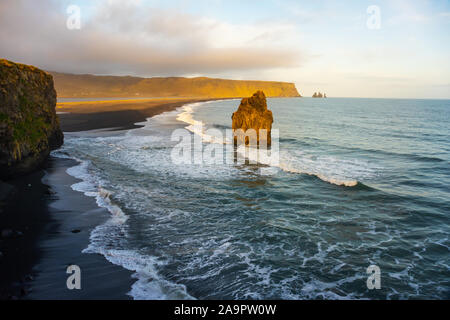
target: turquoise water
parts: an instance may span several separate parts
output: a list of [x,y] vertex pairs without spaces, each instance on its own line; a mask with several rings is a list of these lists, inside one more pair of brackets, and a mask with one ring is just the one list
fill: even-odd
[[[99,253],[112,262],[134,271],[136,280],[129,294],[136,299],[171,299],[186,298],[209,299],[375,299],[450,298],[450,114],[450,100],[332,99],[293,98],[289,99],[267,99],[274,116],[273,129],[279,129],[279,164],[270,167],[259,164],[174,164],[170,156],[176,142],[170,140],[173,130],[187,127],[192,119],[202,122],[206,127],[224,130],[231,127],[231,115],[240,102],[231,100],[192,105],[149,119],[143,128],[115,134],[67,134],[64,147],[55,156],[77,158],[81,164],[68,172],[81,179],[73,188],[97,199],[98,204],[108,208],[112,214],[111,220],[93,230],[87,253]],[[369,290],[366,285],[368,265],[378,265],[381,271],[381,290]],[[233,156],[225,151],[225,157]]]

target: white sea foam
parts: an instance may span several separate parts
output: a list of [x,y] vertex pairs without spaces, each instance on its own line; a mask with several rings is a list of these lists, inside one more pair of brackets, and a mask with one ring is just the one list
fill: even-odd
[[[118,223],[123,224],[128,218],[118,205],[113,204],[110,197],[111,195],[109,191],[101,187],[101,183],[99,179],[94,175],[90,173],[88,169],[89,165],[89,161],[81,161],[79,164],[66,170],[68,174],[83,181],[76,183],[71,186],[73,190],[84,193],[86,196],[95,198],[98,206],[105,208],[111,213],[111,218],[114,223]],[[76,160],[80,161],[79,159]]]
[[[188,294],[184,285],[170,282],[160,277],[157,271],[157,267],[165,264],[155,257],[140,254],[135,251],[122,249],[111,249],[111,244],[115,247],[120,246],[122,241],[127,237],[126,227],[125,223],[128,217],[118,205],[114,204],[111,198],[111,192],[103,187],[100,179],[89,170],[90,162],[78,159],[74,159],[80,162],[79,164],[66,170],[69,175],[81,180],[71,186],[73,190],[80,192],[89,197],[94,197],[98,206],[107,209],[111,215],[110,219],[103,224],[96,227],[91,233],[90,238],[90,242],[87,248],[83,250],[83,253],[95,253],[103,255],[107,260],[128,270],[134,271],[133,278],[137,279],[128,294],[137,300],[148,299],[195,299]],[[72,158],[61,152],[53,152],[54,156],[62,158]]]
[[[340,186],[353,187],[358,184],[359,179],[367,179],[376,176],[376,168],[363,161],[354,159],[342,159],[332,156],[316,156],[312,153],[298,151],[294,152],[285,150],[279,151],[279,154],[267,159],[261,157],[257,149],[249,147],[240,146],[237,151],[246,158],[254,162],[278,168],[288,173],[303,174],[314,176],[326,182]],[[278,157],[279,162],[272,161]]]
[[171,282],[162,278],[157,271],[157,267],[165,265],[165,263],[154,257],[140,254],[135,251],[129,250],[119,250],[99,248],[93,251],[85,250],[87,252],[93,252],[102,254],[107,260],[114,264],[119,265],[128,270],[134,271],[133,278],[138,279],[132,286],[131,290],[128,294],[136,300],[163,300],[167,299],[174,300],[191,300],[195,298],[188,294],[184,285]]
[[312,176],[315,176],[320,179],[326,182],[340,186],[352,187],[358,184],[358,180],[347,179],[344,177],[333,176],[327,175],[318,171],[316,167],[312,166],[301,169],[301,165],[297,166],[284,162],[280,163],[280,167],[283,171],[292,173],[305,174]]
[[[276,157],[262,158],[257,149],[254,148],[241,146],[237,151],[241,156],[253,162],[279,168],[286,172],[297,174],[304,174],[314,176],[326,182],[340,186],[353,187],[357,185],[359,180],[369,178],[375,176],[375,168],[360,160],[345,159],[341,159],[331,156],[316,156],[302,152],[280,152]],[[228,144],[233,142],[224,138],[220,138],[207,134],[204,129],[204,123],[193,118],[193,114],[196,108],[205,104],[204,102],[185,105],[177,116],[177,120],[188,124],[186,129],[202,137],[202,141],[206,143],[221,143]],[[272,161],[278,157],[279,161]],[[267,175],[267,169],[263,172]]]
[[[349,273],[356,265],[352,261],[354,252],[364,252],[368,248],[376,248],[370,258],[373,262],[380,261],[381,254],[402,236],[368,221],[366,217],[357,221],[364,211],[357,214],[345,209],[342,214],[316,212],[316,202],[296,210],[304,199],[269,198],[269,206],[256,206],[255,198],[248,194],[229,204],[225,200],[235,197],[238,189],[223,183],[229,173],[240,178],[247,166],[175,166],[167,155],[171,147],[168,138],[172,128],[180,126],[177,119],[185,110],[188,114],[183,122],[190,127],[195,121],[193,114],[198,104],[189,109],[182,108],[150,119],[143,123],[144,127],[114,136],[70,136],[62,150],[68,154],[93,161],[81,161],[79,165],[67,171],[83,180],[73,185],[74,189],[96,198],[98,204],[111,212],[111,218],[91,233],[90,246],[83,251],[101,254],[108,260],[133,272],[136,280],[129,293],[134,299],[192,299],[183,283],[189,286],[197,297],[229,297],[258,299],[271,298],[296,299],[315,298],[338,299],[360,299],[367,295],[349,288],[359,288],[366,278],[365,272]],[[330,183],[351,187],[374,176],[381,170],[366,161],[352,159],[352,155],[331,155],[319,146],[307,145],[299,151],[287,140],[280,154],[280,164],[276,166],[261,161],[261,175],[276,175],[281,178],[296,179],[301,174],[313,175]],[[415,252],[407,259],[395,258],[396,268],[384,271],[395,281],[415,283],[417,267],[414,263],[428,258],[424,250]],[[407,298],[411,293],[416,296],[424,289],[410,284],[402,296],[393,288],[387,294],[388,298]],[[217,280],[230,275],[238,267],[240,271],[234,275],[233,286],[216,287]],[[210,195],[216,192],[218,198],[208,197],[212,207],[217,200],[217,210],[204,210],[202,192]],[[439,250],[449,249],[447,238],[434,243]],[[434,264],[442,270],[450,270],[445,259]],[[163,269],[177,279],[176,283],[163,278]],[[434,288],[441,298],[447,291],[440,285]],[[248,157],[257,157],[256,151],[243,148],[239,152],[250,151]],[[158,259],[152,252],[153,243],[157,244]],[[305,241],[289,241],[291,236]],[[218,187],[212,179],[217,179],[222,185]],[[272,261],[283,261],[280,267]],[[245,230],[250,224],[252,233]],[[210,215],[205,211],[218,211]],[[199,132],[203,137],[208,132]],[[139,229],[130,229],[139,224]],[[223,195],[229,191],[229,198]],[[130,212],[129,218],[123,212]],[[351,224],[354,219],[358,226]],[[198,282],[203,287],[198,290]]]
[[213,101],[208,102],[188,104],[182,107],[182,112],[178,113],[177,120],[188,124],[185,128],[195,134],[199,135],[202,139],[203,142],[211,143],[224,144],[231,144],[232,142],[224,136],[217,136],[210,134],[211,130],[207,130],[204,123],[201,121],[195,120],[192,115],[195,109],[200,106],[206,104],[210,103]]

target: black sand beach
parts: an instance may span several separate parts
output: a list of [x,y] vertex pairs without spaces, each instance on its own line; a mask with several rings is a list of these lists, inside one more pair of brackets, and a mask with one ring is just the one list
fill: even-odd
[[[66,169],[77,164],[73,160],[50,157],[42,170],[9,182],[16,188],[4,208],[4,214],[7,219],[5,227],[24,234],[19,237],[2,240],[3,258],[1,262],[1,299],[89,299],[94,297],[98,299],[130,299],[126,294],[132,285],[131,273],[106,261],[102,256],[91,254],[83,254],[82,250],[87,247],[90,233],[95,226],[105,221],[110,213],[98,207],[94,199],[86,197],[70,188],[77,180],[67,174]],[[78,265],[82,271],[82,290],[68,290],[66,284],[67,277],[66,270],[68,265]]]
[[110,128],[123,130],[137,128],[138,126],[134,123],[145,121],[146,118],[152,117],[161,113],[175,110],[185,104],[190,103],[206,101],[214,99],[169,99],[134,100],[126,101],[101,101],[73,103],[61,103],[57,105],[57,110],[61,123],[61,127],[64,132],[74,132]]
[[[74,160],[50,157],[39,171],[0,184],[0,210],[1,218],[0,235],[0,300],[33,299],[130,299],[128,294],[134,281],[131,277],[131,272],[108,262],[103,256],[95,254],[86,254],[81,251],[88,246],[91,230],[109,218],[107,210],[97,206],[94,199],[72,190],[70,186],[78,181],[67,174],[65,170],[77,164]],[[189,102],[194,102],[200,100],[183,100],[148,104],[142,103],[126,106],[110,103],[105,106],[97,104],[93,105],[73,106],[61,108],[60,120],[63,131],[70,132],[109,128],[119,129],[128,129],[136,127],[134,123],[143,121],[147,118],[166,111],[171,111]],[[78,265],[81,270],[81,290],[67,290],[66,281],[69,276],[66,272],[68,265]]]
[[[90,234],[93,228],[107,220],[110,213],[105,209],[98,207],[93,198],[86,197],[80,193],[72,190],[70,186],[78,181],[66,173],[67,168],[77,165],[75,161],[69,159],[49,158],[46,174],[43,179],[43,183],[49,185],[52,194],[48,197],[47,208],[50,219],[45,228],[45,232],[38,238],[40,258],[33,268],[33,280],[28,283],[31,289],[26,298],[31,299],[93,299],[130,299],[126,294],[130,289],[132,283],[131,272],[125,270],[108,262],[104,257],[96,254],[83,254],[82,250],[88,246]],[[81,270],[81,290],[68,290],[66,284],[67,277],[66,270],[69,265],[78,265]]]
[[[98,207],[93,198],[89,198],[71,189],[71,185],[78,181],[66,173],[66,169],[77,164],[73,160],[50,157],[42,170],[8,182],[14,189],[10,192],[2,209],[2,230],[10,230],[21,235],[14,235],[7,239],[2,238],[0,245],[2,256],[0,263],[0,299],[108,299],[131,299],[126,294],[130,289],[133,282],[130,272],[112,264],[99,255],[93,254],[83,254],[82,250],[88,246],[90,233],[95,226],[104,222],[110,216],[106,210]],[[66,270],[69,265],[79,265],[82,273],[81,290],[68,290],[66,284],[67,277]]]
[[[1,200],[0,213],[2,217],[0,229],[2,234],[0,241],[0,299],[16,299],[24,297],[27,293],[28,286],[24,283],[32,279],[32,268],[41,255],[38,240],[43,233],[50,220],[50,216],[47,204],[50,192],[49,187],[41,183],[41,179],[46,173],[42,170],[6,183],[0,182],[0,191]],[[14,233],[8,237],[6,233]]]

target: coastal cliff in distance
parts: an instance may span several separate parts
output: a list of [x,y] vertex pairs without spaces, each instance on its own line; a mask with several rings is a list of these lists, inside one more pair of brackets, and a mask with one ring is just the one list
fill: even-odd
[[79,75],[50,72],[53,76],[58,97],[63,98],[133,97],[177,97],[200,98],[238,98],[250,96],[257,90],[263,90],[267,97],[300,97],[294,83],[265,81],[227,80],[202,77],[193,78],[173,77],[163,78],[159,77],[149,78],[143,78],[127,76],[109,76]]
[[31,66],[16,63],[0,58],[0,178],[9,178],[20,174],[27,173],[39,167],[53,149],[60,147],[63,143],[63,136],[55,110],[56,102],[56,93],[54,88],[52,76],[46,72]]

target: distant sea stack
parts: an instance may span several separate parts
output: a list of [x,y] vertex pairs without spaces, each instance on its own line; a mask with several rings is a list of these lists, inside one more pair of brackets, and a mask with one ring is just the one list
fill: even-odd
[[16,63],[0,58],[0,178],[9,178],[32,171],[41,165],[51,150],[58,148],[63,144],[63,136],[55,110],[56,102],[56,92],[54,88],[52,76],[46,72],[31,66]]
[[[258,146],[265,137],[263,136],[260,137],[259,130],[263,129],[267,130],[267,145],[271,145],[271,131],[273,120],[272,112],[267,107],[266,97],[263,91],[257,91],[251,98],[243,98],[237,111],[232,114],[232,128],[234,133],[236,130],[241,129],[245,132],[249,129],[255,129],[257,136],[257,140]],[[237,137],[235,137],[234,142],[236,145],[237,141]],[[246,140],[245,144],[249,144],[249,140]]]
[[263,90],[267,97],[300,97],[294,83],[266,81],[257,81],[235,80],[216,79],[203,77],[192,78],[174,77],[163,78],[159,77],[149,78],[144,78],[124,76],[107,76],[79,75],[50,72],[53,76],[58,97],[63,98],[98,97],[177,97],[200,98],[239,98],[250,96],[257,90]]
[[312,97],[315,98],[327,98],[326,94],[325,93],[323,94],[320,92],[316,93],[318,92],[315,92]]

